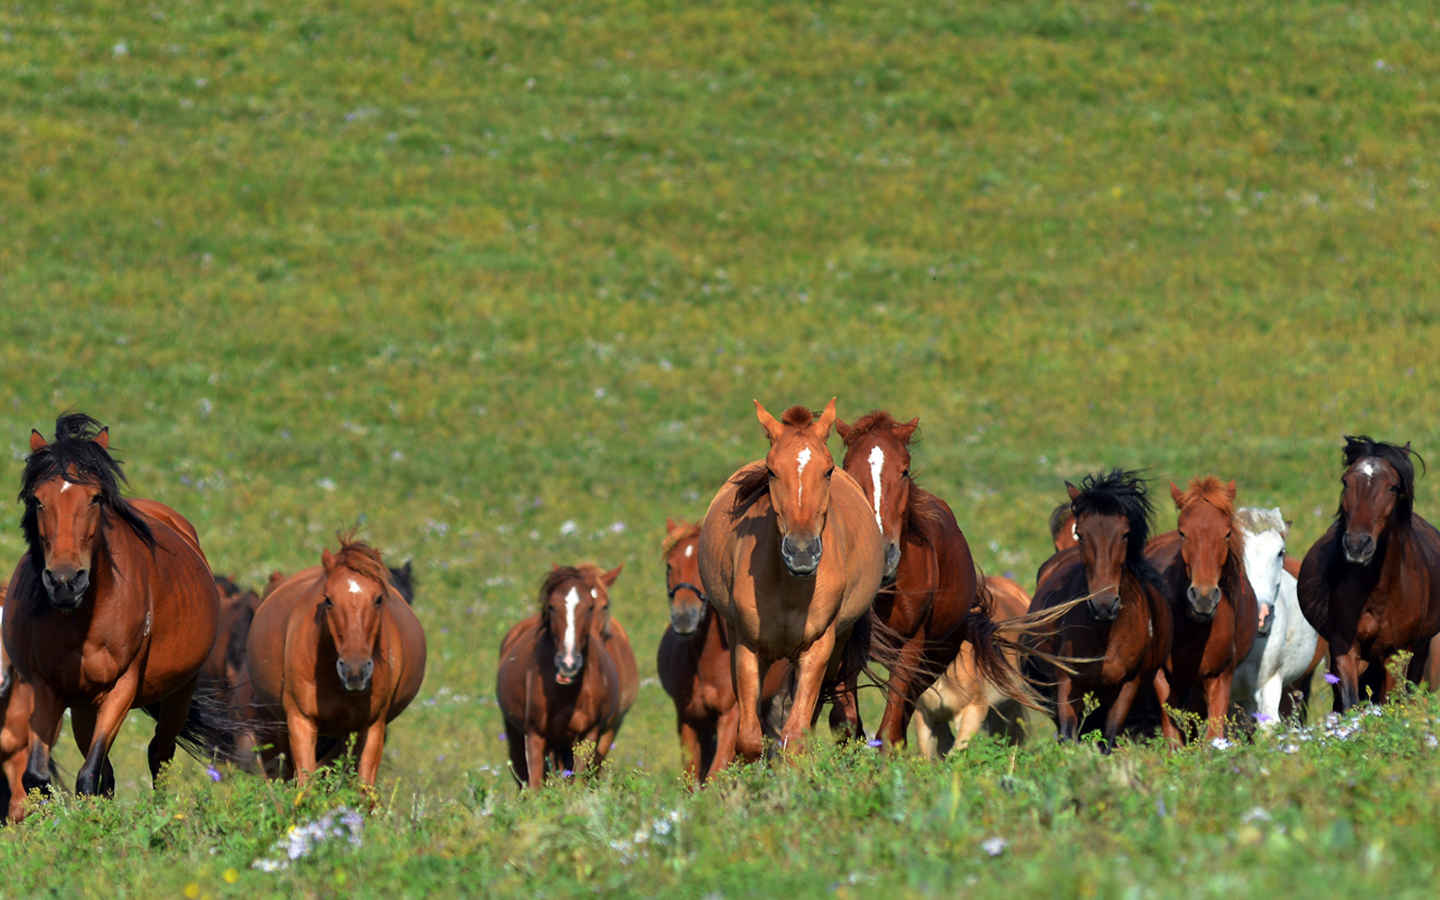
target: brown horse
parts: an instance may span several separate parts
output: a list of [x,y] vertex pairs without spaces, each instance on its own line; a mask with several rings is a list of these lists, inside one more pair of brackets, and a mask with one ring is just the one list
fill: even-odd
[[1079,542],[1074,522],[1074,516],[1069,502],[1062,502],[1055,507],[1050,516],[1049,526],[1053,544],[1056,552],[1061,551]]
[[505,723],[513,774],[521,785],[539,788],[545,779],[547,757],[557,771],[575,771],[574,743],[581,741],[594,742],[595,748],[588,762],[588,771],[598,773],[637,694],[639,674],[627,633],[610,612],[609,589],[620,575],[621,566],[607,572],[594,565],[554,567],[541,584],[538,613],[513,626],[501,643],[496,695]]
[[848,473],[837,471],[825,442],[836,417],[833,398],[818,420],[805,407],[791,407],[778,422],[756,401],[756,414],[772,446],[764,460],[744,466],[728,479],[711,502],[700,531],[700,574],[706,595],[725,623],[732,645],[732,672],[739,711],[737,750],[746,760],[758,759],[764,749],[759,710],[762,675],[774,661],[785,659],[795,664],[793,700],[779,737],[783,748],[797,749],[812,721],[823,683],[839,674],[852,629],[869,610],[886,568],[884,542],[861,488]]
[[[1007,697],[984,676],[977,663],[973,644],[967,640],[945,671],[916,701],[915,721],[917,742],[926,759],[945,755],[952,749],[964,749],[983,725],[986,731],[1018,744],[1024,739],[1022,704]],[[1013,580],[1000,576],[985,576],[985,586],[993,601],[993,614],[1000,619],[996,630],[1003,635],[1007,631],[1006,620],[1023,620],[1031,602],[1030,596]],[[1018,648],[1011,645],[1004,650],[1012,667],[1018,664]]]
[[191,703],[198,673],[215,640],[218,601],[214,581],[189,524],[174,511],[152,501],[133,504],[120,496],[121,467],[108,453],[109,433],[90,417],[77,413],[59,417],[53,443],[32,431],[20,497],[27,506],[21,524],[29,548],[11,577],[3,637],[17,676],[34,690],[33,730],[37,738],[28,773],[39,782],[48,775],[48,753],[57,736],[63,710],[70,707],[74,738],[86,756],[75,785],[81,794],[112,793],[115,779],[107,754],[129,709],[139,705],[157,720],[147,755],[152,777],[172,758],[178,738],[189,747],[206,739]]
[[[340,753],[349,734],[358,735],[357,769],[361,783],[373,787],[381,761],[387,726],[408,706],[420,689],[426,664],[426,641],[420,622],[392,584],[378,550],[342,535],[338,554],[322,551],[321,565],[301,570],[277,586],[256,608],[247,639],[246,657],[260,734],[274,739],[262,756],[268,773],[287,775],[293,771],[301,785],[321,762]],[[288,748],[289,755],[282,764],[278,755]]]
[[1038,643],[1040,648],[1072,660],[1073,673],[1032,657],[1031,664],[1056,685],[1056,729],[1061,740],[1075,740],[1082,726],[1081,706],[1084,693],[1091,692],[1099,699],[1105,751],[1109,751],[1142,688],[1150,686],[1171,651],[1172,617],[1157,575],[1144,556],[1151,509],[1144,481],[1135,473],[1117,469],[1107,474],[1086,476],[1079,489],[1068,483],[1078,545],[1059,552],[1044,564],[1030,612],[1035,613],[1081,599],[1061,616],[1057,634]]
[[[0,772],[4,773],[0,786],[0,821],[17,822],[25,816],[24,801],[26,790],[23,781],[31,741],[30,718],[33,707],[33,691],[15,678],[0,640]],[[0,585],[0,625],[3,625],[5,587]]]
[[877,627],[871,646],[871,658],[888,664],[887,701],[877,735],[886,747],[903,747],[916,700],[951,663],[965,641],[985,678],[1006,693],[1032,701],[1010,654],[1003,654],[994,641],[995,626],[989,617],[990,594],[982,590],[969,546],[948,504],[916,484],[911,476],[909,443],[918,425],[918,418],[901,424],[884,411],[864,415],[852,425],[837,421],[836,427],[846,446],[843,468],[862,487],[873,521],[885,540],[885,585],[875,596],[871,619]]
[[[657,653],[657,667],[660,683],[674,703],[686,770],[696,787],[729,764],[733,759],[739,714],[730,669],[730,651],[723,627],[699,584],[699,525],[667,520],[667,534],[663,544],[671,622],[663,633]],[[762,703],[767,703],[785,687],[790,668],[785,661],[772,664],[762,688]]]
[[1170,492],[1179,512],[1177,530],[1156,536],[1146,546],[1146,557],[1161,576],[1174,620],[1173,645],[1163,673],[1156,681],[1156,694],[1162,706],[1161,723],[1167,739],[1176,744],[1181,735],[1165,708],[1166,704],[1205,714],[1207,740],[1222,736],[1230,704],[1231,684],[1235,668],[1249,652],[1258,630],[1258,605],[1244,567],[1244,531],[1235,520],[1236,485],[1209,476],[1192,480],[1185,492],[1172,483]]
[[202,680],[222,692],[238,724],[233,733],[222,736],[224,743],[209,748],[213,758],[226,760],[248,771],[255,772],[259,770],[257,751],[259,744],[253,720],[254,695],[246,662],[246,649],[250,627],[261,598],[254,590],[242,587],[227,577],[216,574],[215,579],[220,599],[217,638],[202,670]]
[[1362,699],[1367,689],[1375,702],[1383,702],[1395,683],[1388,661],[1399,650],[1413,653],[1405,675],[1412,683],[1424,679],[1432,690],[1440,687],[1440,661],[1432,652],[1432,640],[1440,630],[1440,533],[1413,510],[1414,484],[1413,452],[1409,447],[1377,442],[1366,436],[1346,436],[1340,505],[1334,523],[1306,554],[1298,581],[1298,601],[1307,620],[1330,645],[1330,672],[1340,680],[1335,685],[1335,710],[1343,712]]

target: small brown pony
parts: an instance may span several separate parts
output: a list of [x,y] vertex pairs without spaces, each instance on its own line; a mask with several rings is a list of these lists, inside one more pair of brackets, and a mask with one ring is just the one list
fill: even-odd
[[1413,653],[1405,675],[1412,682],[1426,681],[1432,690],[1440,688],[1440,640],[1432,640],[1440,630],[1440,533],[1413,510],[1414,472],[1411,448],[1375,441],[1366,436],[1346,436],[1342,495],[1335,521],[1304,557],[1298,584],[1298,599],[1305,617],[1329,644],[1331,673],[1336,676],[1334,708],[1341,713],[1363,699],[1367,689],[1375,702],[1384,702],[1395,682],[1387,661],[1399,650]]
[[722,618],[732,643],[732,672],[738,707],[737,752],[747,760],[759,759],[764,749],[759,712],[762,674],[777,660],[789,660],[795,665],[792,702],[780,735],[781,748],[798,749],[811,724],[823,684],[838,675],[853,628],[869,611],[885,570],[885,546],[862,489],[851,476],[835,467],[826,443],[835,418],[834,398],[818,419],[807,409],[795,405],[778,421],[756,401],[756,415],[772,446],[764,460],[745,465],[729,478],[712,500],[700,530],[700,573],[705,594]]
[[1206,715],[1206,739],[1222,737],[1230,707],[1231,684],[1235,667],[1247,657],[1258,630],[1258,604],[1244,568],[1243,530],[1234,520],[1236,485],[1211,476],[1193,479],[1185,492],[1172,483],[1170,492],[1178,510],[1177,530],[1151,538],[1146,548],[1146,557],[1162,577],[1174,624],[1173,645],[1163,673],[1156,680],[1156,695],[1162,705],[1161,724],[1167,739],[1176,744],[1182,736],[1165,708],[1167,704]]
[[1143,555],[1152,511],[1144,482],[1137,473],[1116,469],[1107,474],[1086,476],[1079,489],[1067,482],[1079,544],[1061,551],[1042,565],[1036,594],[1030,608],[1032,614],[1081,599],[1062,615],[1056,635],[1038,642],[1040,648],[1072,660],[1073,672],[1033,657],[1029,663],[1056,686],[1055,717],[1060,740],[1075,740],[1082,728],[1081,707],[1084,694],[1091,691],[1100,702],[1104,752],[1110,750],[1141,690],[1150,686],[1170,652],[1173,620],[1158,577]]
[[[393,585],[378,550],[342,534],[338,554],[323,550],[320,565],[301,570],[274,588],[256,608],[247,639],[246,664],[254,694],[258,733],[271,741],[261,754],[268,774],[287,776],[292,772],[302,785],[318,765],[342,753],[347,736],[358,735],[357,772],[363,785],[374,785],[382,758],[387,726],[409,705],[421,687],[427,660],[424,631],[412,610]],[[290,754],[282,764],[278,756],[287,748]]]
[[545,782],[547,757],[557,771],[575,771],[574,744],[581,740],[596,744],[588,763],[588,772],[598,773],[637,694],[639,673],[626,631],[610,612],[609,589],[620,575],[621,566],[607,572],[593,565],[554,567],[541,584],[538,612],[514,626],[502,641],[496,687],[498,704],[504,719],[513,774],[521,785],[538,788]]
[[836,427],[846,446],[843,469],[860,484],[875,525],[885,541],[885,584],[874,598],[870,657],[889,667],[886,704],[877,735],[885,747],[903,747],[916,700],[955,659],[964,641],[985,679],[1010,697],[1038,705],[1014,665],[1015,653],[1004,653],[995,640],[995,627],[989,616],[990,596],[981,586],[970,548],[948,503],[917,485],[911,477],[909,444],[918,426],[918,418],[900,424],[888,412],[878,411],[863,416],[852,425],[837,421]]
[[[699,585],[699,525],[667,520],[667,534],[662,546],[666,567],[667,591],[670,603],[670,624],[663,633],[657,653],[657,670],[661,684],[675,704],[679,737],[685,757],[685,770],[696,787],[734,760],[738,710],[730,669],[730,650],[722,625]],[[790,669],[782,660],[771,666],[762,689],[762,705],[784,688]]]
[[191,703],[199,673],[215,639],[218,601],[214,580],[189,523],[171,509],[153,501],[128,501],[120,496],[121,467],[108,453],[109,431],[85,414],[73,413],[59,417],[53,443],[32,431],[20,496],[26,507],[21,525],[29,548],[11,577],[3,636],[16,676],[34,690],[33,743],[27,773],[40,784],[48,779],[50,749],[57,738],[63,710],[70,707],[74,736],[85,757],[75,788],[82,794],[113,793],[114,775],[107,754],[129,709],[139,705],[157,720],[147,752],[152,779],[173,756],[178,738],[191,751],[207,742],[205,729]]
[[[986,731],[1019,745],[1024,739],[1023,707],[1021,703],[1008,697],[984,676],[977,664],[973,644],[967,640],[945,671],[932,685],[921,693],[915,704],[916,737],[923,756],[931,759],[948,754],[953,749],[964,749],[983,725]],[[1000,621],[996,628],[1001,635],[1007,632],[1006,620],[1023,620],[1031,602],[1030,596],[1013,580],[1000,576],[985,576],[985,587],[993,602],[993,613]],[[1018,664],[1018,647],[1011,645],[1004,650],[1008,660],[1013,667]]]

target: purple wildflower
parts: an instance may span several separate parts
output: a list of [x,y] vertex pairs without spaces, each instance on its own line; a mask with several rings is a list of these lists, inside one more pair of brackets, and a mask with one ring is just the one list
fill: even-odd
[[562,778],[569,778],[573,777],[574,773],[572,769],[567,768],[560,773]]
[[213,782],[221,782],[223,775],[212,765],[207,767],[207,773],[212,781]]
[[874,738],[867,742],[868,746],[875,748],[878,748],[882,746],[882,740],[878,738]]
[[1334,685],[1339,684],[1341,679],[1336,675],[1332,673],[1325,673],[1323,677],[1328,684]]

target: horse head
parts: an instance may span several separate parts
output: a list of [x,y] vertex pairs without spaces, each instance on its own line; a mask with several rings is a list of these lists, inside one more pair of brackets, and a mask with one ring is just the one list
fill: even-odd
[[1264,636],[1269,634],[1274,624],[1275,614],[1279,604],[1288,527],[1279,509],[1244,508],[1237,511],[1236,521],[1240,523],[1244,536],[1244,568],[1257,599],[1258,615],[1258,634]]
[[1120,590],[1121,579],[1126,569],[1143,565],[1143,548],[1148,535],[1148,521],[1151,510],[1144,482],[1137,473],[1116,469],[1107,474],[1086,476],[1079,488],[1066,481],[1073,518],[1072,530],[1083,560],[1089,594],[1087,604],[1093,619],[1100,622],[1113,621],[1119,614],[1122,601]]
[[393,588],[377,552],[365,545],[342,540],[341,553],[332,555],[327,548],[322,554],[323,575],[322,596],[316,608],[336,651],[336,671],[344,690],[353,693],[365,692],[371,687],[384,604],[392,601]]
[[872,412],[850,425],[838,421],[835,426],[846,446],[843,468],[860,484],[873,510],[876,524],[885,539],[885,559],[884,580],[888,582],[894,579],[900,556],[901,530],[908,511],[911,484],[909,443],[918,425],[918,417],[901,424],[885,412]]
[[703,620],[706,609],[707,599],[700,584],[699,565],[699,529],[697,525],[674,521],[667,518],[667,535],[663,544],[671,627],[674,632],[681,635],[694,634]]
[[756,399],[756,414],[771,444],[765,460],[768,491],[781,539],[780,552],[785,567],[793,575],[802,577],[814,574],[819,565],[823,551],[821,537],[829,507],[830,481],[835,467],[826,443],[836,415],[833,397],[818,420],[805,407],[791,407],[778,422]]
[[589,640],[592,635],[609,636],[609,600],[608,589],[619,577],[622,566],[606,572],[595,566],[554,567],[543,583],[540,594],[540,611],[541,627],[557,647],[553,660],[556,684],[567,685],[573,683],[583,670]]
[[1049,526],[1053,544],[1057,553],[1078,543],[1078,536],[1075,524],[1075,519],[1070,502],[1062,502],[1055,507],[1051,514]]
[[1224,594],[1220,586],[1223,570],[1237,542],[1242,540],[1241,533],[1234,525],[1234,502],[1237,491],[1234,480],[1224,485],[1214,476],[1192,479],[1187,491],[1182,491],[1172,482],[1170,486],[1172,498],[1179,512],[1177,526],[1181,544],[1181,554],[1191,581],[1186,593],[1188,616],[1199,623],[1212,620]]
[[1345,561],[1367,566],[1372,560],[1391,520],[1408,521],[1413,504],[1414,468],[1410,458],[1415,455],[1408,445],[1400,446],[1375,441],[1365,436],[1347,436],[1344,457],[1346,468],[1343,474],[1339,518],[1343,527],[1341,541]]

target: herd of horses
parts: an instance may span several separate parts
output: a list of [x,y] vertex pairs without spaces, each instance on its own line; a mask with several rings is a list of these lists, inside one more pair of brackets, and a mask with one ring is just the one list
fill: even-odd
[[[1050,518],[1055,552],[1038,570],[1033,598],[1011,579],[981,574],[951,507],[912,478],[909,445],[919,424],[874,411],[850,424],[838,420],[833,398],[820,415],[797,405],[778,418],[754,404],[770,449],[725,480],[699,524],[669,520],[663,546],[670,617],[656,654],[659,680],[672,699],[688,776],[696,787],[735,760],[796,752],[828,703],[830,727],[848,739],[865,738],[857,697],[862,674],[884,688],[885,706],[873,743],[892,750],[905,746],[910,722],[927,757],[962,747],[983,727],[1018,740],[1024,707],[1050,713],[1062,741],[1096,730],[1107,753],[1122,734],[1160,733],[1173,746],[1199,733],[1176,721],[1193,712],[1211,740],[1238,726],[1265,727],[1303,710],[1313,670],[1327,659],[1338,712],[1368,697],[1383,703],[1401,673],[1391,658],[1409,653],[1403,677],[1440,686],[1440,533],[1413,511],[1415,452],[1365,437],[1346,437],[1340,506],[1333,523],[1299,563],[1285,553],[1286,524],[1278,509],[1237,508],[1237,485],[1208,475],[1171,488],[1178,527],[1152,537],[1153,505],[1140,473],[1117,469],[1085,476]],[[108,430],[83,413],[61,415],[52,441],[32,431],[20,494],[25,552],[3,594],[0,666],[0,807],[12,822],[24,816],[27,789],[48,789],[56,774],[51,755],[66,708],[83,758],[76,792],[109,795],[116,784],[108,753],[129,710],[138,706],[156,720],[147,755],[153,779],[180,745],[198,757],[301,782],[354,745],[361,783],[374,785],[388,725],[420,691],[426,651],[409,567],[388,569],[377,551],[347,535],[312,568],[272,579],[261,596],[213,574],[192,525],[159,501],[121,497],[121,464],[110,455]],[[529,787],[577,769],[576,744],[594,744],[580,764],[598,771],[639,691],[638,667],[625,630],[609,608],[620,567],[555,566],[543,579],[535,614],[514,626],[502,641],[496,686],[514,776]],[[838,468],[827,446],[834,428],[846,446]]]

